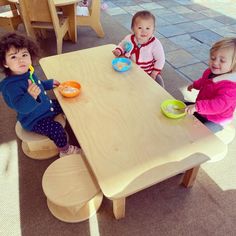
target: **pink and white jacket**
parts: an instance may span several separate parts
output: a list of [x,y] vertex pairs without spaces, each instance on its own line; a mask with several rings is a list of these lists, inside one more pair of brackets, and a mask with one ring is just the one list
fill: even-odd
[[211,71],[208,67],[204,72],[201,78],[193,82],[193,88],[199,90],[199,93],[196,100],[196,108],[197,112],[210,121],[224,125],[232,121],[234,112],[236,105],[236,82],[232,80],[227,80],[227,74],[222,75],[214,78],[209,78]]
[[[129,58],[142,68],[144,71],[150,75],[153,70],[158,71],[158,75],[160,73],[164,66],[165,62],[165,57],[163,48],[161,43],[156,37],[152,36],[149,40],[149,41],[144,44],[138,45],[136,41],[135,36],[134,34],[130,34],[125,37],[118,45],[116,49],[120,50],[121,54],[122,55],[128,58]],[[125,44],[128,44],[127,43],[131,46],[128,52],[125,51]]]

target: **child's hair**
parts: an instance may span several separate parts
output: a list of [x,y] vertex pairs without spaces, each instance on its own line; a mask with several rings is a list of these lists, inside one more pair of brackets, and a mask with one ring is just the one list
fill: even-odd
[[25,48],[29,51],[32,61],[34,61],[39,55],[39,48],[37,44],[30,38],[26,36],[22,35],[18,33],[12,32],[14,33],[8,33],[4,35],[0,38],[0,67],[5,74],[6,75],[10,75],[11,73],[10,69],[5,67],[4,68],[5,62],[5,57],[7,52],[13,47],[17,49],[18,50]]
[[136,12],[132,19],[131,26],[131,30],[134,26],[135,22],[138,17],[140,17],[142,19],[151,19],[149,18],[153,19],[154,25],[155,28],[155,17],[150,11],[142,10],[144,11],[140,11]]
[[215,52],[219,50],[219,49],[228,48],[232,48],[233,52],[233,56],[232,60],[231,69],[232,73],[234,71],[236,71],[236,38],[230,37],[229,38],[225,38],[221,40],[216,42],[217,43],[214,43],[210,50],[210,55]]

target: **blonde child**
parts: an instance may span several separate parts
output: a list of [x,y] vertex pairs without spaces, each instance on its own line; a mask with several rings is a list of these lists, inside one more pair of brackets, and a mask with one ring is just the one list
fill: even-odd
[[165,57],[163,48],[161,42],[153,35],[155,28],[155,17],[151,12],[147,11],[139,11],[133,16],[131,26],[133,33],[126,36],[118,45],[113,51],[113,53],[116,57],[123,56],[128,57],[138,65],[155,80],[162,86],[164,87],[164,83],[160,74],[164,66],[165,62]]
[[188,86],[188,91],[195,89],[199,91],[195,104],[188,105],[185,111],[189,114],[193,114],[203,123],[210,129],[214,132],[221,130],[224,126],[232,121],[234,112],[236,105],[236,38],[224,38],[214,44],[210,50],[209,68],[205,70],[201,78],[193,82],[192,84]]
[[9,33],[1,37],[0,42],[0,66],[3,70],[6,76],[0,83],[0,90],[7,105],[17,112],[17,119],[21,124],[24,129],[47,136],[54,141],[60,152],[60,157],[67,155],[80,152],[80,148],[68,144],[66,132],[59,122],[54,121],[54,117],[63,112],[58,102],[49,98],[46,91],[58,86],[59,82],[55,80],[40,81],[37,76],[33,72],[33,81],[30,80],[29,68],[32,64],[32,59],[33,61],[37,58],[39,50],[37,45],[30,39],[22,35],[14,33]]

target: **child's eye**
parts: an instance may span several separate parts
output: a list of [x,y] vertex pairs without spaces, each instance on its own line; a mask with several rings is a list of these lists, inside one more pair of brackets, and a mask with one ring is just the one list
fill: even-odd
[[138,27],[138,29],[142,29],[142,27]]
[[11,56],[10,59],[15,59],[17,57],[15,56]]
[[151,28],[147,27],[146,30],[149,30]]
[[21,56],[26,57],[28,56],[28,53],[25,53]]
[[215,60],[216,58],[215,57],[211,57],[211,60]]
[[224,60],[220,60],[221,63],[225,63],[227,61]]

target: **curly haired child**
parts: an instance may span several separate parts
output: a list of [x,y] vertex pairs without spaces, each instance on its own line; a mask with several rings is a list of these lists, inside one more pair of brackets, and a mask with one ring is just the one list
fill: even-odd
[[3,70],[6,76],[0,83],[0,90],[7,105],[17,112],[17,119],[21,124],[24,129],[49,137],[55,144],[58,147],[61,157],[69,154],[80,153],[81,149],[76,146],[69,145],[66,132],[59,122],[54,121],[55,116],[63,112],[57,100],[51,100],[48,96],[46,91],[58,86],[59,82],[53,79],[45,81],[41,81],[34,72],[30,81],[30,75],[29,68],[34,60],[38,57],[39,49],[37,45],[29,38],[16,33],[8,33],[0,38],[0,66]]

